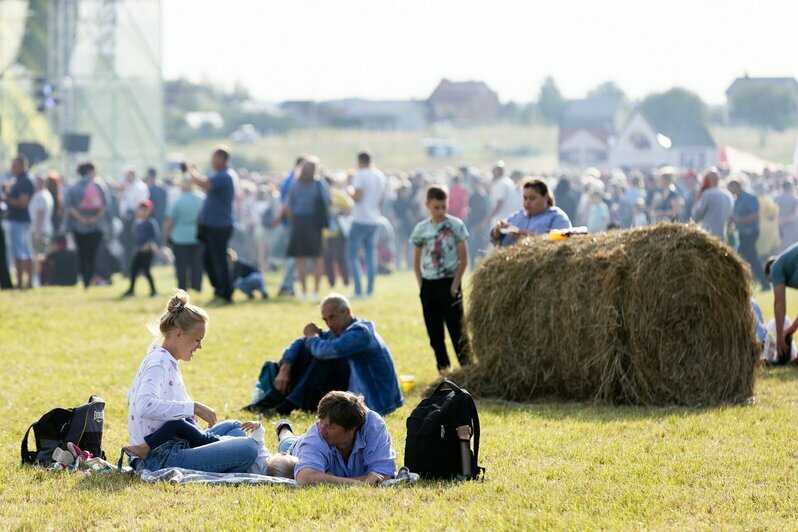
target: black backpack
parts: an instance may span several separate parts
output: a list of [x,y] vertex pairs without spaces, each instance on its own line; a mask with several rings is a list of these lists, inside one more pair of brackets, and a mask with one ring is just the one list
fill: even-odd
[[480,435],[480,427],[478,413],[473,399],[469,393],[448,380],[444,380],[436,388],[431,395],[421,401],[406,420],[407,432],[405,451],[405,466],[422,477],[428,479],[452,479],[461,474],[461,461],[460,440],[456,433],[456,427],[467,425],[472,428],[474,444],[473,452],[469,451],[471,455],[472,478],[477,478],[481,470],[484,474],[484,469],[478,466]]
[[[56,408],[45,414],[28,428],[22,440],[21,447],[21,464],[36,464],[49,467],[53,462],[52,455],[56,447],[66,450],[68,441],[74,443],[82,450],[90,452],[93,456],[105,459],[105,455],[101,448],[105,403],[102,398],[92,395],[87,404],[74,408]],[[28,436],[33,428],[36,447],[35,451],[28,451]]]

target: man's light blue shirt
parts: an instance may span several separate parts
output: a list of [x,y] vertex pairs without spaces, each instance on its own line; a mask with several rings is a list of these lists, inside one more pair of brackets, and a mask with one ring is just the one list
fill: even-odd
[[290,454],[299,458],[295,469],[295,477],[302,470],[308,468],[342,478],[360,477],[372,472],[392,478],[395,473],[395,463],[396,453],[392,446],[391,438],[384,421],[376,412],[367,409],[365,424],[355,432],[354,446],[348,460],[344,460],[339,450],[327,444],[319,432],[318,421],[291,447]]

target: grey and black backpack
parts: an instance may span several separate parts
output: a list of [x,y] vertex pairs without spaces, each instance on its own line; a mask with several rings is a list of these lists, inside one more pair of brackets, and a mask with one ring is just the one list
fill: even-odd
[[[82,450],[90,452],[93,456],[105,459],[105,455],[102,449],[102,434],[104,422],[105,401],[98,396],[92,395],[87,404],[74,408],[56,408],[48,412],[28,428],[22,440],[21,447],[21,464],[33,464],[45,466],[51,465],[53,452],[57,447],[66,450],[68,441],[74,443]],[[31,429],[33,429],[36,447],[35,451],[28,451],[28,440]]]

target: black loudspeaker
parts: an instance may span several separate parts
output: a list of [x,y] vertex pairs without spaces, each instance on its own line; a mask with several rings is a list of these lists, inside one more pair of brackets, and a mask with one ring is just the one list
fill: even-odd
[[17,152],[26,156],[30,165],[35,165],[48,159],[49,155],[41,144],[37,143],[20,142],[18,146]]
[[69,133],[65,133],[62,137],[62,147],[66,152],[73,153],[84,153],[89,151],[90,140],[90,136],[85,134]]

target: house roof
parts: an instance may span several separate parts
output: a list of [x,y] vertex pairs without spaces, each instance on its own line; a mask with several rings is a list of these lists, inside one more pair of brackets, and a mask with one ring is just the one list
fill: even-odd
[[745,77],[737,77],[728,88],[725,93],[727,97],[733,92],[748,84],[752,83],[769,85],[786,88],[786,89],[790,90],[798,96],[798,81],[792,77],[750,77],[746,75]]
[[623,103],[623,98],[619,96],[603,96],[567,101],[560,122],[560,128],[593,128],[599,126],[613,130],[617,127],[615,123],[619,111]]
[[560,128],[559,139],[558,144],[562,144],[581,131],[585,131],[592,136],[606,145],[609,141],[610,134],[606,129],[601,127],[587,128],[575,127],[577,128]]
[[372,116],[376,117],[383,116],[399,116],[411,114],[419,114],[423,115],[427,110],[423,102],[415,101],[378,101],[358,99],[347,99],[342,100],[327,102],[330,105],[346,116],[358,116],[363,117]]
[[428,100],[439,99],[444,99],[452,101],[466,101],[472,98],[476,95],[484,95],[496,97],[496,93],[489,88],[483,81],[470,81],[456,82],[443,78],[439,84],[430,96]]
[[716,147],[716,144],[711,134],[705,125],[693,122],[684,122],[677,125],[657,124],[638,108],[635,112],[640,114],[657,132],[671,139],[672,147]]

